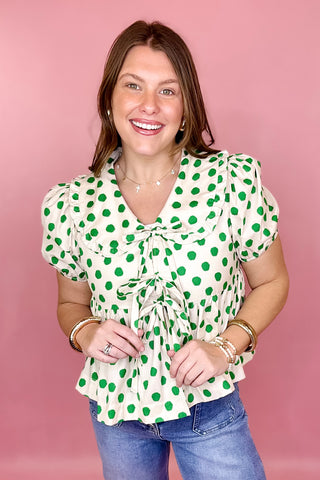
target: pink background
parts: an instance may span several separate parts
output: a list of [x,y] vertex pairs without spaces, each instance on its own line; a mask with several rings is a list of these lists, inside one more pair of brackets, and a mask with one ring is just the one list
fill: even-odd
[[[56,286],[54,271],[41,258],[40,204],[45,193],[53,185],[84,172],[91,161],[99,123],[95,107],[96,97],[106,53],[114,37],[127,25],[140,18],[164,21],[185,38],[195,58],[207,107],[218,146],[234,151],[243,151],[262,160],[264,182],[276,196],[281,206],[280,229],[291,279],[291,290],[287,305],[273,325],[262,337],[256,358],[247,368],[247,380],[242,383],[242,393],[249,415],[252,431],[267,470],[269,480],[320,478],[319,443],[319,400],[314,398],[319,392],[319,310],[317,297],[319,286],[319,128],[320,106],[319,31],[320,5],[318,0],[227,0],[164,0],[160,2],[115,0],[0,0],[1,118],[1,259],[1,437],[0,480],[102,479],[86,400],[73,390],[83,361],[81,355],[71,351],[55,320]],[[181,479],[172,460],[172,480]]]

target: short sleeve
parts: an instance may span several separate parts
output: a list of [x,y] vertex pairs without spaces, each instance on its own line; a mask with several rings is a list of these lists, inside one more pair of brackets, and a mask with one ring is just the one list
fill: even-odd
[[260,167],[260,163],[253,159],[242,154],[229,157],[228,162],[229,181],[228,186],[227,199],[230,203],[230,221],[234,243],[239,258],[241,262],[249,261],[260,256],[272,243],[276,237],[278,232],[278,220],[279,210],[277,202],[271,193],[261,184]]
[[86,281],[86,275],[80,264],[80,250],[75,239],[75,231],[74,224],[71,217],[71,212],[69,198],[70,184],[59,184],[51,189],[44,198],[41,215],[43,228],[42,254],[44,258],[49,264],[53,266],[63,275],[75,281]]

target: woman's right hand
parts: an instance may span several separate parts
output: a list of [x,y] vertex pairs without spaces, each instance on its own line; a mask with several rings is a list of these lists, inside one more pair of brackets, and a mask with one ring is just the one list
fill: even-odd
[[[76,335],[76,340],[82,349],[83,353],[87,356],[95,358],[105,363],[114,363],[123,358],[130,356],[136,358],[144,351],[144,346],[141,338],[143,334],[143,330],[138,330],[138,335],[130,328],[112,319],[109,319],[99,324],[95,323],[89,324],[83,327]],[[103,351],[107,343],[112,345],[107,356]]]

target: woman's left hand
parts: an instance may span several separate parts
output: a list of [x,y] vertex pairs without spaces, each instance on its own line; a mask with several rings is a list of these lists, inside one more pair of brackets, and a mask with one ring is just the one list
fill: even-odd
[[171,362],[170,373],[171,377],[176,379],[176,384],[179,388],[183,385],[189,385],[193,387],[198,387],[211,378],[223,374],[228,368],[228,362],[224,353],[217,347],[209,343],[199,340],[191,340],[178,351],[170,350],[168,352],[169,357],[173,360]]

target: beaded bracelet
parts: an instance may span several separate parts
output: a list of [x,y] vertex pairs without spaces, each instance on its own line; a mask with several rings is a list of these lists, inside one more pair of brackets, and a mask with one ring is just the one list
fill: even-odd
[[225,355],[227,359],[229,365],[228,366],[228,371],[230,371],[230,368],[237,362],[238,358],[235,346],[227,339],[223,337],[219,336],[218,336],[213,339],[211,343],[219,348]]
[[249,323],[244,320],[236,318],[228,322],[228,326],[233,326],[231,325],[237,326],[243,329],[248,335],[250,339],[250,343],[246,350],[244,351],[249,352],[251,352],[256,348],[257,344],[257,335],[254,329]]
[[100,323],[101,319],[98,317],[86,317],[74,325],[69,335],[69,342],[72,348],[78,352],[82,352],[82,350],[80,346],[76,340],[76,334],[85,326],[92,323]]

